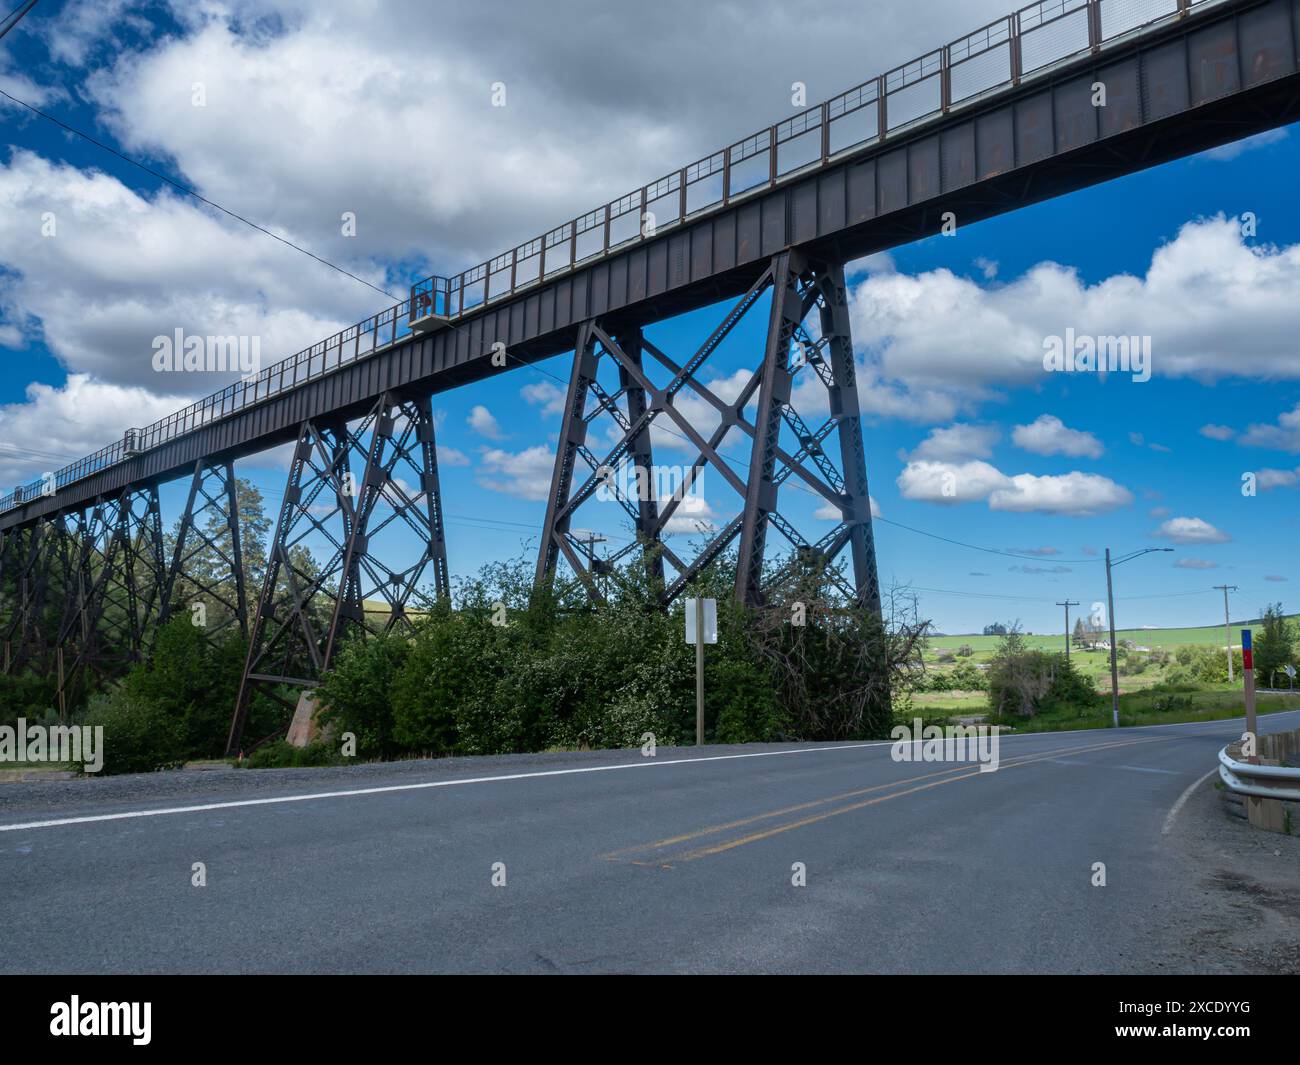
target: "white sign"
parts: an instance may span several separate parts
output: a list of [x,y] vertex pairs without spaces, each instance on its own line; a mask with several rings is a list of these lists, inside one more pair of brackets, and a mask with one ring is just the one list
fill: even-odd
[[1284,672],[1290,679],[1295,679],[1297,672],[1294,666],[1287,665],[1282,668]]
[[[717,644],[717,612],[715,599],[703,599],[703,644]],[[696,635],[697,599],[684,599],[685,617],[685,642],[690,645],[696,645]]]

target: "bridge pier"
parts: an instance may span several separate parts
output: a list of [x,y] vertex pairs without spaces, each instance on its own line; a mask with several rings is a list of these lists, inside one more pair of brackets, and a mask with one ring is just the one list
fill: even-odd
[[[198,604],[203,607],[202,627],[209,640],[236,626],[245,640],[249,633],[249,618],[237,484],[233,462],[205,460],[196,462],[185,509],[182,515],[160,605],[158,625],[165,624],[177,610]],[[209,603],[217,608],[217,618],[209,618]]]
[[[768,530],[778,529],[797,558],[813,558],[823,573],[847,549],[851,582],[835,580],[845,600],[880,613],[880,597],[843,266],[787,250],[778,254],[689,359],[680,365],[637,330],[607,328],[596,318],[580,326],[537,566],[538,586],[551,586],[562,558],[594,599],[600,596],[594,579],[584,568],[571,527],[576,512],[605,487],[630,515],[639,542],[662,568],[665,562],[677,572],[662,584],[661,601],[669,603],[706,567],[738,541],[735,598],[748,607],[764,603],[770,585],[789,577],[798,567],[794,562],[773,574],[767,555]],[[739,497],[740,512],[719,527],[692,560],[679,557],[663,539],[666,527],[706,467]],[[765,295],[771,298],[763,359],[733,400],[724,399],[700,380],[700,371],[734,329]],[[685,439],[696,453],[679,491],[664,499],[643,490],[659,480],[651,472],[650,427],[658,418],[661,428]],[[782,487],[792,477],[841,517],[835,528],[814,543],[807,540],[778,510]],[[794,396],[800,373],[821,383],[811,385],[813,403],[821,390],[829,415],[814,432],[795,409]],[[587,448],[589,424],[605,413],[618,423],[618,441],[601,462]],[[613,474],[629,462],[646,473],[638,500],[631,500]],[[713,409],[713,425],[697,424],[675,400],[686,391]],[[596,383],[600,360],[607,356],[618,366],[620,391],[610,396]],[[721,448],[731,440],[749,439],[749,462],[744,468],[728,460]],[[667,384],[657,386],[646,371],[643,355],[668,374]],[[579,457],[591,471],[574,486]],[[745,413],[751,403],[758,409],[753,423]],[[835,448],[825,445],[834,433]]]
[[71,707],[78,705],[87,685],[87,674],[116,675],[144,657],[157,622],[157,607],[166,578],[158,488],[155,484],[145,488],[128,488],[112,498],[99,497],[88,517],[78,514],[64,612],[55,649],[58,710],[65,720]]
[[[411,624],[407,609],[415,601],[431,602],[448,598],[450,587],[431,401],[427,395],[415,398],[385,392],[354,431],[341,421],[302,423],[281,511],[273,534],[264,581],[251,628],[248,654],[227,743],[228,754],[239,752],[253,694],[259,690],[279,699],[276,686],[314,687],[329,665],[350,628],[374,633]],[[387,550],[384,541],[403,534],[412,532],[422,546],[404,568],[393,561],[400,549]],[[305,551],[308,536],[325,538],[328,556],[314,561]],[[365,605],[382,602],[387,615],[379,619]],[[351,472],[354,458],[360,467],[360,477]],[[431,578],[432,596],[424,589]]]

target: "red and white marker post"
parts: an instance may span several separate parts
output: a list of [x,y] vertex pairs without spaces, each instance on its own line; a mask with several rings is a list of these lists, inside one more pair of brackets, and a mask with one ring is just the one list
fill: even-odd
[[1243,675],[1245,702],[1246,730],[1250,737],[1252,752],[1248,760],[1252,764],[1259,764],[1256,704],[1251,629],[1242,629]]

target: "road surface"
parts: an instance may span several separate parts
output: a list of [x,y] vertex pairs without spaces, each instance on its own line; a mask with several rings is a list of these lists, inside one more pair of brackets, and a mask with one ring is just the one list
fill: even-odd
[[[1189,873],[1175,846],[1179,798],[1215,768],[1217,750],[1243,730],[1239,720],[1174,726],[1002,737],[998,772],[980,773],[974,764],[894,762],[889,743],[728,747],[516,756],[315,770],[194,772],[0,786],[0,970],[7,972],[1060,972],[1165,971],[1188,934]],[[1262,732],[1300,727],[1297,711],[1261,718]],[[1106,886],[1093,886],[1102,862]]]

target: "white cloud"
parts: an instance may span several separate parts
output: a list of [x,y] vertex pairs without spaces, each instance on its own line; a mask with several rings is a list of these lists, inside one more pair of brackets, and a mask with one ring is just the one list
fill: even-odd
[[466,467],[470,465],[470,459],[461,451],[453,447],[437,444],[437,458],[440,466],[453,467]]
[[1199,543],[1208,544],[1229,542],[1231,537],[1199,517],[1176,517],[1163,522],[1153,535],[1176,543],[1187,544]]
[[1261,424],[1252,424],[1241,437],[1241,443],[1252,446],[1274,449],[1294,453],[1300,453],[1300,402],[1293,409],[1280,415],[1275,425]]
[[1293,470],[1286,470],[1267,468],[1258,470],[1256,474],[1256,482],[1258,489],[1266,491],[1281,487],[1291,487],[1300,484],[1300,466]]
[[[306,266],[301,255],[253,231],[220,221],[168,192],[145,198],[108,175],[54,163],[17,149],[0,170],[0,266],[0,310],[13,326],[40,337],[70,373],[87,373],[98,381],[193,398],[215,391],[235,378],[230,374],[175,374],[161,381],[152,364],[154,337],[173,335],[176,328],[197,336],[230,335],[258,338],[264,364],[300,350],[374,311],[384,298],[323,267]],[[41,236],[46,215],[53,216],[53,236]]]
[[904,498],[948,505],[987,499],[993,490],[1008,483],[1008,478],[994,467],[982,461],[972,461],[958,464],[930,461],[908,462],[898,477],[896,482]]
[[[876,273],[855,286],[851,302],[852,324],[863,365],[859,373],[864,412],[922,420],[942,420],[996,398],[1000,387],[1023,387],[1043,383],[1044,338],[1073,328],[1079,336],[1151,335],[1153,374],[1168,377],[1192,377],[1205,382],[1231,377],[1292,380],[1300,377],[1300,361],[1294,357],[1294,337],[1300,325],[1294,293],[1300,285],[1300,246],[1247,245],[1235,220],[1221,217],[1186,223],[1173,240],[1156,249],[1143,275],[1119,274],[1088,285],[1072,267],[1044,261],[1010,282],[987,288],[942,268],[918,274]],[[1300,424],[1271,433],[1262,429],[1254,442],[1300,450]],[[1110,375],[1115,386],[1132,387],[1124,377]]]
[[1015,444],[1025,450],[1040,455],[1064,455],[1075,457],[1100,458],[1104,451],[1102,443],[1092,433],[1068,428],[1058,417],[1043,413],[1033,422],[1027,425],[1017,425],[1013,431],[1012,437]]
[[1208,424],[1201,427],[1198,431],[1201,435],[1209,439],[1220,441],[1225,441],[1231,439],[1235,434],[1235,430],[1228,426],[1213,424]]
[[1012,477],[1010,485],[995,489],[989,496],[989,509],[1018,512],[1041,512],[1075,516],[1087,516],[1116,509],[1132,502],[1133,496],[1127,489],[1106,477],[1077,471],[1066,474],[1041,476],[1022,474]]
[[1086,516],[1128,505],[1134,499],[1128,490],[1105,477],[1076,471],[1061,475],[1004,474],[988,463],[974,461],[966,463],[909,462],[896,481],[904,498],[947,504],[987,500],[991,510],[1018,512],[1040,512],[1074,516]]
[[538,381],[526,385],[520,390],[520,394],[527,403],[541,408],[541,412],[546,415],[563,413],[566,401],[566,393],[556,385],[548,381]]
[[476,479],[480,485],[488,489],[529,501],[543,501],[548,497],[554,466],[554,450],[544,445],[537,445],[516,453],[498,449],[483,449]]
[[1212,561],[1196,558],[1180,558],[1173,564],[1177,568],[1200,570],[1205,570],[1217,568],[1219,564]]
[[106,384],[83,374],[72,374],[61,388],[35,382],[26,389],[26,402],[0,406],[0,484],[7,486],[32,480],[120,439],[127,428],[139,427],[166,416],[184,404],[179,397],[153,395],[143,389]]
[[957,423],[947,428],[934,428],[910,456],[913,461],[933,460],[947,462],[987,458],[991,456],[993,446],[1001,435],[996,427]]
[[[824,502],[814,511],[814,517],[819,520],[834,521],[841,521],[843,517],[840,508],[828,502]],[[883,516],[875,497],[869,497],[871,518],[879,518]]]
[[477,433],[491,440],[501,440],[505,436],[496,418],[486,406],[479,404],[473,407],[467,419],[467,424]]
[[1284,127],[1262,132],[1209,150],[1204,153],[1204,158],[1216,161],[1231,161],[1245,152],[1277,143],[1287,138],[1289,132]]

